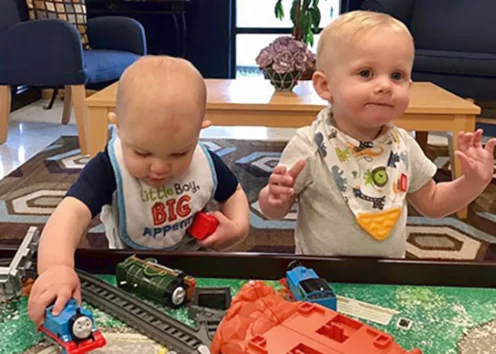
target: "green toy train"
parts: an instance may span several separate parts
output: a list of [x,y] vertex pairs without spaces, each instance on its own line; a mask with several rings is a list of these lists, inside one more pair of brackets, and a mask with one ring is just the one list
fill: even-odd
[[192,277],[179,270],[173,270],[157,263],[156,259],[148,259],[142,260],[133,255],[117,265],[116,272],[117,286],[127,291],[136,293],[144,297],[158,302],[170,307],[175,308],[185,305],[188,302],[192,301],[196,287],[196,280]]

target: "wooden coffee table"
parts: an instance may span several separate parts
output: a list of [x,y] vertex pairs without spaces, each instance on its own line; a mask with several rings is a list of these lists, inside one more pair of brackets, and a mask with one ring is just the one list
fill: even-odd
[[[275,92],[269,81],[258,79],[240,79],[234,80],[206,79],[208,95],[207,106],[207,117],[214,125],[225,126],[300,127],[311,124],[320,110],[327,104],[314,92],[311,81],[301,81],[292,92]],[[480,114],[480,107],[431,83],[423,82],[416,82],[412,85],[410,102],[405,114],[394,123],[407,130],[416,131],[421,145],[426,146],[428,132],[453,132],[454,147],[458,146],[457,132],[462,131],[474,131],[476,115]],[[117,82],[86,99],[89,115],[85,124],[89,136],[86,140],[88,151],[91,157],[106,147],[109,120],[108,113],[115,111]],[[453,162],[456,178],[462,174],[459,162]],[[458,213],[459,217],[466,218],[466,209]]]

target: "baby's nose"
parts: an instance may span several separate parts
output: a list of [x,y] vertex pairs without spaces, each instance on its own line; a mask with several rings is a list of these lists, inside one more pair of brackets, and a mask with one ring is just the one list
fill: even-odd
[[154,162],[151,166],[151,172],[155,173],[159,175],[165,174],[169,172],[171,168],[170,163],[166,161],[156,161],[158,162]]
[[377,83],[376,90],[379,92],[390,92],[391,90],[391,81],[388,79],[390,78],[379,78]]

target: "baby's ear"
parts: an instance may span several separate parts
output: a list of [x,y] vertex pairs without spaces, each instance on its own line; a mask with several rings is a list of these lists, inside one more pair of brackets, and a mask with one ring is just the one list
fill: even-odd
[[108,118],[109,124],[115,124],[117,129],[117,135],[119,135],[119,122],[115,113],[111,112],[108,114]]
[[118,122],[116,114],[114,112],[110,112],[109,114],[108,112],[108,116],[109,124],[116,124],[117,126],[119,125]]
[[213,125],[211,121],[209,120],[203,120],[202,123],[201,128],[204,129],[208,128]]
[[312,82],[315,90],[318,95],[324,100],[330,102],[332,98],[332,95],[329,88],[328,81],[327,77],[324,72],[320,71],[315,71],[312,77]]

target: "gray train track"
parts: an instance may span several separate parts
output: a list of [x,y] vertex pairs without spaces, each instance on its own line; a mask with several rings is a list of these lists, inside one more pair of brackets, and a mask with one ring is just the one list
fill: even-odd
[[[168,353],[187,354],[210,354],[211,339],[208,332],[207,326],[203,325],[197,328],[189,327],[132,295],[84,271],[76,270],[80,278],[83,300],[111,315],[152,339],[168,348]],[[28,277],[36,278],[37,274],[34,269],[30,269],[25,271]],[[10,260],[0,259],[0,265],[9,264]]]
[[77,270],[81,283],[83,299],[89,303],[99,308],[132,327],[141,332],[145,335],[163,345],[167,346],[169,352],[174,351],[179,354],[206,354],[210,353],[209,347],[211,342],[207,329],[203,326],[195,329],[184,324],[148,304],[120,289],[81,270]]

